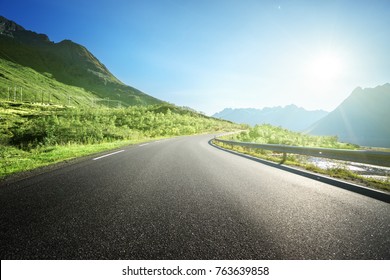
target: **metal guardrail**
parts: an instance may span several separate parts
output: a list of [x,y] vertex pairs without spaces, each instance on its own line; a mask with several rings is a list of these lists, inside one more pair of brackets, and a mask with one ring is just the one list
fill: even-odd
[[215,141],[235,146],[248,147],[247,148],[268,150],[280,153],[283,153],[283,158],[282,163],[285,161],[287,153],[304,155],[309,156],[333,159],[347,161],[362,163],[381,166],[390,167],[390,152],[359,150],[334,149],[324,148],[319,148],[301,147],[284,145],[266,144],[260,144],[254,143],[233,141],[214,138],[214,142]]

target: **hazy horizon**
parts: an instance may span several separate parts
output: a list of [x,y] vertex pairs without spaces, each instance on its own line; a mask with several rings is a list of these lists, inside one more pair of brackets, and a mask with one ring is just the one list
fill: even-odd
[[1,15],[35,32],[47,34],[52,41],[57,42],[68,39],[85,46],[121,81],[157,98],[180,105],[191,107],[210,115],[228,108],[258,108],[282,106],[293,104],[306,109],[331,111],[343,101],[357,87],[374,87],[390,82],[390,32],[389,1],[171,1],[167,0],[155,1],[53,1],[43,0],[21,1],[3,2]]

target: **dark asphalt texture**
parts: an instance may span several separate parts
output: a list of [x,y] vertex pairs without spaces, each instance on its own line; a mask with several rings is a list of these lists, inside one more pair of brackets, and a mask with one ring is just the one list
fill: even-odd
[[373,199],[219,150],[208,143],[210,135],[177,138],[128,147],[122,152],[96,160],[90,158],[12,183],[0,183],[0,258],[5,259],[390,259],[390,204]]

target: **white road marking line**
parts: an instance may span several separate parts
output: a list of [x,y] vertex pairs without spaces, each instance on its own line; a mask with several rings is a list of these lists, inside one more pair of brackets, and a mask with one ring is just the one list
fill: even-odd
[[144,146],[149,145],[149,143],[145,143],[138,146],[140,147]]
[[119,151],[118,151],[108,154],[95,158],[92,160],[96,160],[106,157],[116,154],[120,153],[125,151],[126,150],[121,150]]

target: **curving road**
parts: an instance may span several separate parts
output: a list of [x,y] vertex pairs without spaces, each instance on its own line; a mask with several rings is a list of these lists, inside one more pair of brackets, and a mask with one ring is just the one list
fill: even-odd
[[390,259],[390,204],[354,193],[219,150],[209,145],[210,135],[183,137],[128,147],[122,151],[102,157],[90,158],[13,183],[0,185],[0,259],[268,259]]

